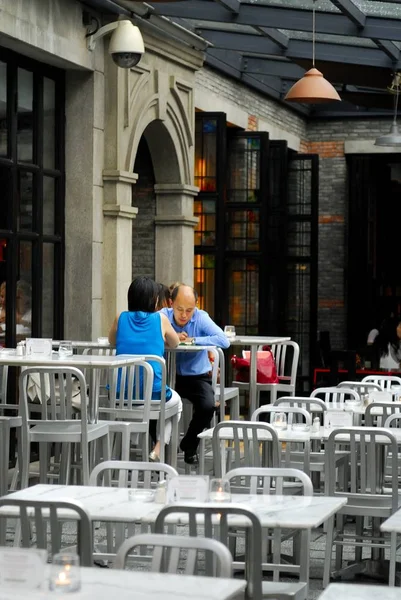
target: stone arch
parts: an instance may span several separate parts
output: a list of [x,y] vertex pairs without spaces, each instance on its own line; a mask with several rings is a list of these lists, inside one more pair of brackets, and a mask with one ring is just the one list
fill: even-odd
[[[186,185],[192,185],[191,153],[190,148],[192,138],[188,133],[180,110],[176,110],[172,102],[167,102],[163,112],[160,106],[161,100],[158,95],[154,95],[142,109],[138,111],[138,116],[132,126],[127,150],[125,170],[132,171],[141,137],[144,135],[150,149],[157,183],[169,184],[174,183]],[[162,111],[164,118],[159,117]]]

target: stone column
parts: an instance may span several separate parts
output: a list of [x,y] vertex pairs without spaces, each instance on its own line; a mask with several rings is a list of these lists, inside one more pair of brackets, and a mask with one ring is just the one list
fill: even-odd
[[156,252],[155,279],[168,285],[175,281],[182,281],[193,286],[194,260],[194,229],[199,220],[193,216],[193,200],[199,191],[197,187],[183,184],[155,184],[156,200],[156,215],[155,219],[156,231]]
[[136,216],[138,209],[132,206],[132,185],[136,183],[138,175],[127,171],[105,170],[103,174],[104,188],[104,204],[103,208],[104,222],[104,236],[103,261],[104,281],[103,296],[104,300],[103,321],[103,330],[107,332],[116,315],[123,310],[127,310],[127,291],[132,279],[132,221]]

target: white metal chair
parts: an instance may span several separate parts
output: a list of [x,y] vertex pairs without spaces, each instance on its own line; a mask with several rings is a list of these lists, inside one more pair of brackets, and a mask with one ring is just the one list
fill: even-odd
[[[280,411],[282,406],[297,407],[302,408],[310,412],[312,420],[317,417],[322,425],[324,421],[324,414],[327,409],[326,403],[322,400],[316,397],[297,397],[283,397],[279,398],[273,403]],[[311,440],[310,463],[310,473],[314,486],[316,492],[320,491],[321,485],[321,476],[325,471],[325,454],[321,440]],[[346,461],[347,452],[336,452],[337,466],[343,468]]]
[[[259,421],[263,415],[269,415],[273,420],[275,413],[284,413],[287,417],[287,428],[294,436],[293,441],[289,435],[286,439],[285,448],[280,451],[280,467],[300,469],[309,476],[310,472],[310,454],[311,450],[310,431],[312,421],[311,415],[307,410],[297,407],[270,405],[264,405],[255,411],[251,417],[251,421]],[[292,431],[293,424],[296,427],[302,425],[308,427],[309,431],[301,432],[301,435],[297,435],[297,431]]]
[[[257,406],[259,406],[260,391],[266,391],[270,392],[270,402],[272,403],[276,400],[278,392],[285,392],[289,395],[295,395],[296,381],[300,350],[298,344],[293,341],[285,341],[271,346],[271,350],[275,361],[279,382],[269,384],[257,383]],[[237,382],[233,382],[233,385],[237,387],[241,390],[249,390],[249,383]]]
[[312,420],[317,416],[322,420],[323,414],[327,409],[327,406],[323,400],[317,398],[313,398],[300,396],[285,396],[278,398],[272,403],[273,405],[281,408],[281,406],[296,407],[301,408],[309,412],[311,416]]
[[[311,480],[305,473],[298,469],[286,468],[245,468],[234,469],[225,474],[224,479],[230,481],[230,488],[232,493],[275,495],[299,494],[305,496],[313,496],[313,486]],[[267,532],[262,536],[263,556],[267,556],[269,553],[274,554],[273,562],[280,564],[281,542],[289,539],[293,539],[293,557],[294,563],[300,564],[300,553],[302,550],[300,542],[302,537],[299,531],[293,530],[294,531],[283,530],[279,535],[278,530],[272,538]],[[291,572],[293,572],[293,566],[291,566]],[[276,576],[275,581],[279,581]]]
[[210,430],[212,442],[214,473],[216,477],[222,477],[226,471],[244,466],[249,467],[279,467],[281,445],[278,439],[277,432],[270,424],[258,422],[242,421],[223,421]]
[[[54,443],[66,444],[67,451],[62,453],[60,465],[59,483],[67,483],[69,478],[71,463],[71,444],[80,444],[82,480],[85,485],[89,483],[90,459],[89,444],[98,440],[102,442],[103,459],[109,459],[109,424],[104,422],[89,423],[85,380],[81,371],[73,367],[29,367],[22,371],[19,378],[20,404],[20,409],[22,420],[21,436],[22,442],[22,464],[21,487],[27,487],[29,478],[30,447],[32,443],[39,442],[40,461],[39,468],[40,481],[46,484],[48,475],[48,445]],[[40,389],[50,388],[50,400],[41,404],[41,420],[30,418],[27,391],[27,381],[31,374],[35,374],[39,377]],[[73,407],[73,391],[77,380],[80,390],[80,410]],[[51,477],[56,477],[52,472]]]
[[383,391],[387,391],[396,386],[396,387],[401,386],[401,377],[393,375],[368,375],[362,379],[362,383],[374,383],[379,385]]
[[[327,466],[326,495],[347,498],[347,504],[328,521],[323,582],[324,588],[328,585],[331,572],[331,561],[333,544],[336,548],[336,565],[335,576],[348,572],[355,573],[363,569],[362,550],[364,546],[373,550],[373,556],[386,548],[385,540],[380,536],[379,525],[380,520],[387,518],[398,509],[399,502],[398,495],[397,460],[392,460],[390,464],[392,488],[387,493],[384,487],[385,467],[387,456],[397,457],[397,444],[396,439],[389,429],[361,427],[355,428],[333,430],[328,439],[326,450]],[[337,478],[336,473],[335,451],[339,445],[348,447],[349,469],[346,469],[344,478]],[[355,546],[355,562],[343,568],[342,561],[344,546]],[[347,533],[344,529],[346,515],[356,518],[356,532]],[[364,528],[365,517],[372,517],[372,530],[367,532]],[[389,583],[394,586],[394,564],[390,570]]]
[[229,481],[232,493],[238,493],[276,495],[284,495],[287,490],[286,483],[292,483],[296,481],[298,485],[302,490],[302,496],[313,496],[313,487],[309,476],[299,469],[287,468],[256,468],[244,467],[231,470],[224,475],[224,479]]
[[222,349],[217,347],[212,349],[213,354],[217,353],[219,360],[220,378],[214,383],[213,381],[216,402],[220,402],[220,421],[223,421],[225,417],[225,409],[227,402],[230,404],[230,420],[238,420],[240,417],[240,408],[239,389],[233,386],[227,387],[225,385],[225,356]]
[[342,410],[344,408],[346,400],[353,400],[360,403],[360,395],[354,389],[342,387],[337,387],[331,386],[329,387],[325,387],[317,388],[311,392],[310,397],[313,398],[319,398],[324,401],[328,408],[338,409]]
[[[167,418],[172,420],[172,431],[169,452],[168,461],[174,468],[176,464],[178,443],[178,422],[179,416],[178,405],[170,405],[166,400],[166,366],[164,358],[152,355],[144,355],[145,361],[140,361],[133,366],[110,370],[109,393],[109,407],[100,407],[99,411],[100,415],[108,415],[113,422],[111,431],[122,433],[122,448],[121,459],[129,460],[131,442],[138,443],[138,436],[140,436],[140,445],[143,458],[147,457],[149,449],[149,422],[155,419],[159,424],[160,440],[164,439],[165,426]],[[157,362],[161,367],[161,400],[152,400],[153,370],[148,361]],[[160,462],[166,462],[165,453],[165,444],[161,443],[160,450]],[[124,403],[121,403],[118,392],[118,382],[121,389],[125,389],[125,396]],[[140,389],[141,373],[143,380],[143,390]],[[135,436],[134,441],[131,436]]]
[[[110,369],[108,382],[109,390],[109,398],[107,406],[100,406],[98,410],[99,417],[108,421],[111,435],[113,433],[113,454],[117,453],[118,457],[126,461],[130,460],[131,443],[139,446],[143,457],[147,457],[149,450],[149,426],[151,406],[151,402],[154,374],[152,367],[146,361],[142,360],[132,365]],[[121,434],[121,453],[116,448],[116,434]]]
[[[229,548],[233,529],[237,534],[238,528],[238,518],[244,521],[245,539],[245,563],[234,561],[233,567],[243,569],[245,566],[245,577],[247,581],[246,598],[256,600],[277,598],[281,600],[305,600],[307,596],[307,582],[309,562],[309,552],[303,552],[301,556],[300,581],[295,583],[279,582],[280,572],[285,571],[286,565],[272,563],[263,565],[274,574],[274,581],[262,581],[262,529],[260,520],[251,510],[239,505],[227,503],[205,503],[188,505],[174,504],[164,507],[157,516],[155,523],[155,533],[164,534],[166,525],[168,528],[174,516],[182,522],[182,518],[188,523],[190,535],[194,537],[201,535],[206,538],[218,538],[225,546]],[[236,525],[230,525],[230,517],[235,517]]]
[[[19,500],[5,497],[0,499],[0,517],[2,537],[0,544],[5,545],[4,535],[8,518],[20,526],[21,544],[23,548],[31,548],[33,540],[32,531],[32,525],[34,525],[36,544],[37,548],[48,550],[48,544],[47,523],[50,528],[50,545],[52,556],[62,549],[62,530],[63,523],[68,521],[70,533],[72,519],[76,521],[77,535],[77,550],[80,557],[80,566],[93,567],[92,548],[92,524],[91,519],[79,503],[72,500],[66,501],[62,500],[53,502],[44,500]],[[68,517],[63,516],[60,512],[66,513],[68,510]],[[8,515],[6,509],[10,509]]]
[[[98,486],[108,486],[121,488],[146,489],[155,489],[159,483],[163,481],[167,483],[170,478],[178,476],[178,472],[171,466],[163,463],[142,462],[134,461],[105,461],[94,468],[90,476],[89,485]],[[122,524],[116,524],[106,523],[106,543],[100,542],[96,544],[96,560],[114,560],[116,554],[118,549],[124,541],[127,535],[132,537],[136,532],[136,523]],[[140,526],[141,532],[147,531],[147,526]]]
[[[133,461],[105,461],[96,466],[90,474],[89,485],[98,486],[105,485],[109,486],[115,484],[119,487],[130,488],[139,488],[150,489],[158,484],[162,480],[168,480],[172,477],[178,476],[178,472],[172,466],[162,463],[143,462]],[[118,473],[118,480],[114,477]]]
[[366,407],[365,416],[365,426],[368,427],[387,427],[385,423],[391,415],[399,415],[399,418],[401,418],[401,403],[395,402],[388,403],[380,402],[375,402],[370,404]]
[[337,388],[346,388],[355,390],[360,395],[367,394],[373,391],[382,391],[383,389],[378,383],[363,381],[343,381],[337,384]]
[[[161,573],[181,573],[185,575],[195,575],[199,574],[210,576],[230,578],[232,574],[232,556],[227,547],[217,540],[172,535],[150,534],[136,535],[127,539],[118,550],[114,564],[115,569],[124,569],[128,558],[136,556],[132,552],[139,548],[152,547],[153,551],[150,571]],[[199,567],[205,555],[204,568],[200,571]],[[184,562],[185,568],[181,570]]]

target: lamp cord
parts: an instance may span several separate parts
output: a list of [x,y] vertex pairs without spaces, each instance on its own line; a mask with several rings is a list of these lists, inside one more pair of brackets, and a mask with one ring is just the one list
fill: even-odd
[[315,67],[315,27],[316,21],[315,6],[316,0],[313,0],[313,4],[312,23],[312,66]]

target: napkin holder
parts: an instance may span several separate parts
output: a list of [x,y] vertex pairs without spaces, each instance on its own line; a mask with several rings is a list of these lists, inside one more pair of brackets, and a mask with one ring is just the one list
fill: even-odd
[[26,356],[29,356],[39,358],[52,358],[52,339],[48,338],[26,338]]

